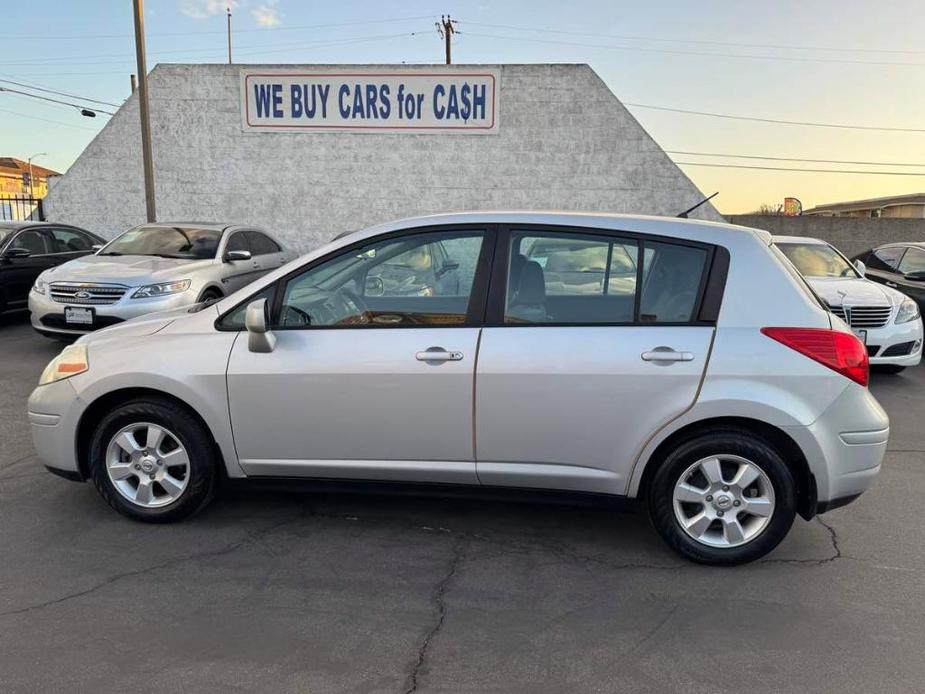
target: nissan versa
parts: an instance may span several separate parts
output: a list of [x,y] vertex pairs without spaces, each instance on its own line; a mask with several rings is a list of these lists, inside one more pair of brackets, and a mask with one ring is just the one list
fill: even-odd
[[[876,478],[887,445],[889,419],[868,390],[868,357],[862,342],[823,306],[765,232],[715,223],[628,216],[543,213],[471,213],[427,217],[391,223],[344,236],[216,303],[136,319],[81,338],[49,363],[27,405],[37,451],[49,470],[75,480],[89,479],[115,510],[140,521],[179,521],[206,506],[223,478],[312,478],[560,490],[645,499],[654,525],[669,546],[693,561],[725,565],[753,560],[772,550],[788,532],[798,512],[805,519],[855,500]],[[440,282],[451,271],[459,281]]]
[[141,315],[221,298],[294,258],[295,254],[287,251],[264,231],[256,228],[224,224],[189,222],[148,224],[128,230],[107,244],[95,254],[82,257],[41,273],[33,285],[28,304],[34,329],[45,336],[67,339]]

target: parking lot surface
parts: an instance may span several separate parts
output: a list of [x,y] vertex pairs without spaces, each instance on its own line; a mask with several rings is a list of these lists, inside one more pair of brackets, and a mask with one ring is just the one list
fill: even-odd
[[68,482],[45,472],[34,456],[24,408],[42,368],[61,346],[36,336],[23,318],[0,323],[0,692],[64,691],[465,692],[633,692],[925,691],[925,367],[896,376],[873,376],[872,389],[891,416],[893,433],[883,472],[874,487],[853,504],[808,523],[799,519],[785,542],[762,562],[728,570],[687,564],[664,547],[643,514],[609,508],[498,501],[309,493],[227,492],[191,521],[167,526],[136,524],[108,509],[90,485]]

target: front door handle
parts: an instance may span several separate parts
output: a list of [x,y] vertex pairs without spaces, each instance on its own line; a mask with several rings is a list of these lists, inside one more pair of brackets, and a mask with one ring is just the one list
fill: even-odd
[[885,285],[892,288],[897,288],[898,286],[896,283],[892,282],[887,280],[886,282],[885,280]]
[[694,356],[691,352],[676,351],[670,348],[659,347],[653,350],[644,352],[641,355],[642,360],[654,362],[687,362],[694,360]]
[[436,362],[459,361],[463,359],[463,353],[456,351],[448,351],[440,347],[431,347],[426,350],[415,353],[415,357],[418,361],[431,362]]

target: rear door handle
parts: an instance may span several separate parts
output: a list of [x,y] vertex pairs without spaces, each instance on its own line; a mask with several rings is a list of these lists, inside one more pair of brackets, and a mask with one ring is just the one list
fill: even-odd
[[893,288],[897,288],[899,286],[895,283],[890,281],[885,281],[885,285]]
[[654,362],[687,362],[694,360],[694,355],[689,352],[679,352],[669,348],[657,348],[653,350],[644,352],[641,355],[642,360]]
[[424,351],[420,351],[415,354],[415,358],[419,361],[430,362],[436,362],[459,361],[463,359],[463,352],[445,350],[439,347],[431,347]]

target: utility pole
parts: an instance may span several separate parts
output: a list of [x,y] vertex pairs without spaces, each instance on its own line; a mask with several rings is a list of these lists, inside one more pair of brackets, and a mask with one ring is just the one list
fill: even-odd
[[438,33],[445,42],[445,48],[446,64],[451,65],[451,36],[456,33],[455,26],[457,20],[452,20],[449,15],[441,15],[440,21],[435,23]]
[[232,32],[231,27],[232,15],[230,5],[226,6],[227,20],[227,34],[228,56],[228,65],[232,64]]
[[156,221],[154,175],[147,82],[143,8],[143,0],[133,0],[136,53],[138,77],[138,85],[139,107],[141,127],[146,213],[148,223]]

